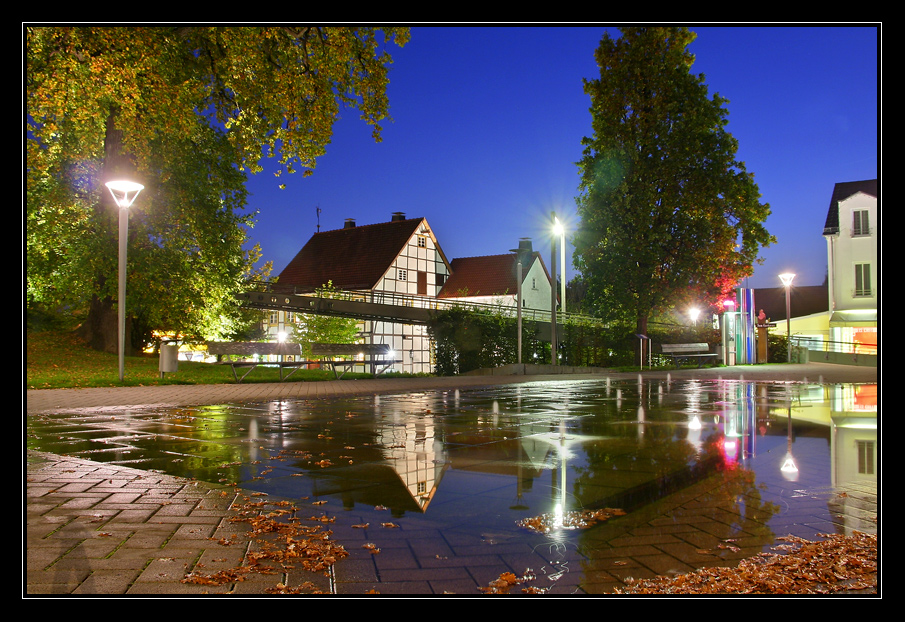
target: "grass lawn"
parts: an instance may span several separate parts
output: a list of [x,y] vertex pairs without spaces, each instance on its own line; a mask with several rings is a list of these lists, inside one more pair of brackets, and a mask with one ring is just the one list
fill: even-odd
[[[148,356],[125,357],[125,380],[119,381],[118,355],[93,351],[70,333],[56,331],[26,332],[26,354],[25,389],[32,389],[166,385],[173,384],[207,384],[236,383],[230,366],[205,363],[179,361],[177,372],[166,374],[161,380],[159,370],[159,359],[156,355]],[[279,369],[273,368],[256,368],[243,380],[243,384],[280,381]],[[334,380],[332,370],[297,370],[287,382]],[[346,373],[343,379],[370,378],[371,374],[358,374]]]

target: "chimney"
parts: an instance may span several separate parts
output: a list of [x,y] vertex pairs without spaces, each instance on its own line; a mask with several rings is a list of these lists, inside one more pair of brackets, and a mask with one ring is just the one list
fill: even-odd
[[401,221],[405,220],[405,213],[403,212],[392,212],[391,222]]
[[346,218],[344,228],[348,229],[353,228],[357,225],[355,220],[351,218]]
[[523,266],[527,267],[530,263],[533,253],[533,248],[531,238],[522,238],[519,240],[518,253],[518,257]]

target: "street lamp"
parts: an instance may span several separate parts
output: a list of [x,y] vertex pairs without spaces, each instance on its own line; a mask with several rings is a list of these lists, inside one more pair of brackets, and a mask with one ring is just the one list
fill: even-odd
[[560,307],[563,314],[566,312],[566,300],[565,247],[565,230],[563,224],[553,212],[553,233],[560,236],[561,283],[561,294]]
[[554,235],[551,239],[551,365],[557,365],[557,348],[556,321],[556,289],[555,285],[556,273],[556,226],[557,220],[555,212],[551,212],[553,224],[553,231]]
[[124,378],[125,319],[126,295],[126,264],[128,221],[128,209],[132,204],[139,193],[144,187],[139,183],[121,180],[107,182],[106,185],[110,191],[113,198],[120,210],[119,217],[118,285],[118,351],[119,377],[121,382]]
[[700,314],[700,310],[696,308],[693,308],[689,310],[689,315],[692,321],[694,326],[696,327],[696,323],[698,318]]
[[790,288],[795,275],[794,273],[785,273],[778,275],[785,288],[786,313],[787,321],[787,362],[791,362],[791,350],[790,327]]
[[520,249],[512,249],[509,251],[515,253],[517,265],[516,269],[517,291],[516,301],[517,313],[517,364],[522,364],[522,281],[523,265],[522,265]]

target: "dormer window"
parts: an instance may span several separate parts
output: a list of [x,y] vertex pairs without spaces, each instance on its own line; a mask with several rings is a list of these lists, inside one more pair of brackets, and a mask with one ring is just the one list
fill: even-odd
[[866,236],[870,235],[869,218],[869,212],[865,209],[853,211],[853,217],[852,236]]

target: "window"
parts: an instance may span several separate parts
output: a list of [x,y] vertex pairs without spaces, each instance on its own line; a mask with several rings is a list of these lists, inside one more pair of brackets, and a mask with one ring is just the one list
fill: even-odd
[[875,443],[873,441],[857,440],[858,470],[858,474],[870,475],[874,475],[874,447]]
[[853,217],[852,236],[865,236],[870,235],[869,220],[869,215],[868,210],[864,209],[865,210],[853,210]]
[[427,273],[423,271],[417,271],[417,294],[422,295],[427,295]]
[[870,265],[869,263],[863,263],[859,264],[855,264],[855,283],[854,296],[858,297],[871,296]]
[[419,235],[417,238],[417,243],[418,247],[422,248],[426,248],[426,237],[424,236]]
[[398,272],[397,276],[397,280],[402,281],[407,281],[407,271],[405,270],[401,270],[401,268]]

